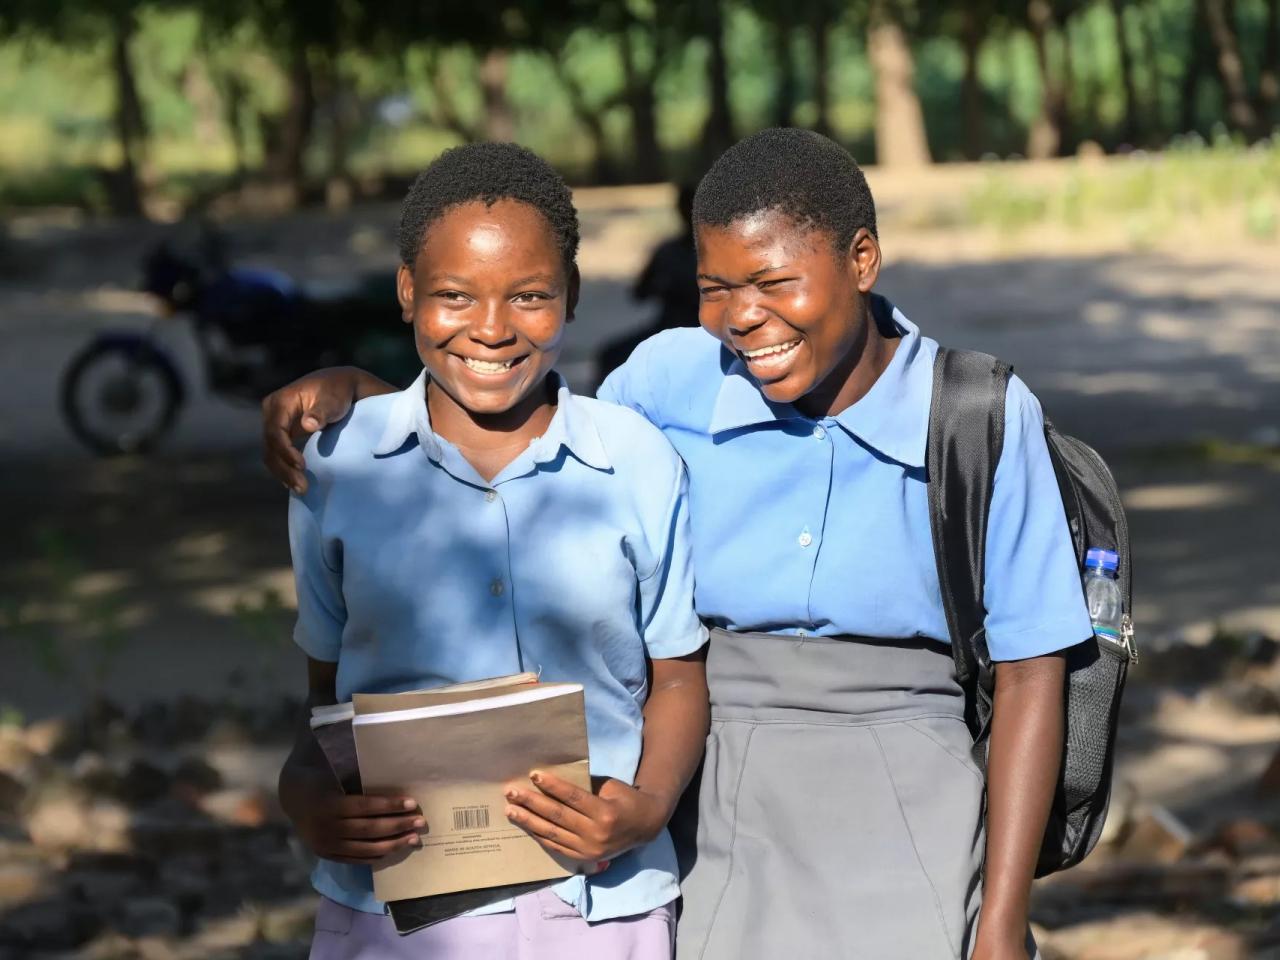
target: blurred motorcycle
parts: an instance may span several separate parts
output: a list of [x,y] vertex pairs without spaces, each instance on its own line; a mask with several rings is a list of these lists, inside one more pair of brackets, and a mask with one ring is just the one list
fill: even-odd
[[325,365],[352,364],[371,370],[390,382],[408,384],[421,369],[410,332],[400,320],[393,273],[364,275],[341,287],[322,291],[304,288],[280,272],[227,266],[221,241],[208,234],[186,252],[170,241],[157,246],[144,260],[142,290],[159,300],[163,316],[144,331],[103,331],[73,357],[61,380],[61,407],[70,430],[93,451],[104,456],[147,451],[171,428],[188,392],[181,371],[157,334],[158,325],[173,317],[190,318],[210,391],[227,398],[255,402],[292,379]]

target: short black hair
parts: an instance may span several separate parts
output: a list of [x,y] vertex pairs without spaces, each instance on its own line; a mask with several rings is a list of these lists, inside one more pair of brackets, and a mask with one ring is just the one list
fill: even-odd
[[847,250],[858,230],[865,227],[873,236],[878,236],[874,201],[863,172],[849,152],[829,138],[808,130],[792,128],[768,128],[738,142],[718,158],[699,184],[693,203],[693,223],[697,225],[725,227],[745,217],[768,210],[778,210],[802,226],[822,230],[831,235],[838,250]]
[[579,243],[579,224],[570,189],[553,167],[532,151],[513,143],[482,142],[463,145],[445,150],[414,179],[403,204],[398,235],[399,254],[404,264],[412,268],[421,249],[427,228],[454,206],[480,200],[488,205],[506,199],[526,203],[538,210],[549,222],[567,269],[574,267]]

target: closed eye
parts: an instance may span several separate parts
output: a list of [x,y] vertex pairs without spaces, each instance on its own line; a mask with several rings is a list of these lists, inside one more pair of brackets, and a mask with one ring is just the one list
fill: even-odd
[[792,282],[795,278],[776,278],[757,282],[757,287],[762,290],[771,289],[783,284]]
[[724,286],[700,286],[699,290],[702,297],[710,297],[725,292],[728,288]]

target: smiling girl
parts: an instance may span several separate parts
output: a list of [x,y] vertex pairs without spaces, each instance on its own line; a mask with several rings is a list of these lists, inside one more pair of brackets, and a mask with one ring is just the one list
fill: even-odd
[[[703,329],[670,330],[648,340],[603,384],[599,396],[639,412],[668,436],[688,467],[697,611],[713,628],[707,666],[713,717],[699,799],[699,820],[678,938],[681,960],[843,957],[871,960],[1026,959],[1029,890],[1062,755],[1064,649],[1090,637],[1091,628],[1037,400],[1016,376],[1008,385],[1003,446],[995,473],[985,547],[985,638],[995,669],[995,701],[986,770],[976,767],[952,658],[929,522],[926,446],[937,344],[874,290],[881,264],[874,202],[862,172],[847,151],[818,134],[791,129],[763,131],[736,144],[715,163],[698,188],[693,208]],[[288,440],[345,413],[352,397],[388,389],[367,375],[339,370],[306,378],[272,396],[264,407],[269,465],[290,487],[303,488],[302,458]]]
[[528,787],[510,790],[508,816],[549,850],[582,863],[584,876],[399,937],[372,891],[370,865],[431,831],[408,797],[343,796],[308,730],[302,732],[280,776],[281,804],[319,860],[312,879],[321,898],[311,956],[320,960],[360,957],[669,959],[673,941],[676,863],[666,824],[700,757],[707,726],[703,628],[693,612],[684,470],[662,434],[631,410],[572,395],[554,369],[577,298],[577,220],[568,188],[548,164],[511,144],[478,144],[447,151],[416,179],[406,200],[400,230],[399,302],[426,369],[408,390],[365,400],[310,442],[308,491],[290,499],[290,530],[299,606],[295,639],[307,655],[311,705],[348,700],[354,692],[392,692],[533,670],[545,680],[584,684],[594,792],[588,794],[536,770]]

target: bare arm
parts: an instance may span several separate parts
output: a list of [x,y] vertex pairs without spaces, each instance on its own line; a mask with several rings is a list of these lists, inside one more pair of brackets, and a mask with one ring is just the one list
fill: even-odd
[[304,457],[294,444],[346,416],[353,403],[366,397],[395,392],[395,387],[366,372],[354,367],[336,367],[317,371],[292,382],[268,395],[262,402],[263,456],[265,465],[274,477],[296,493],[303,494],[307,488]]
[[998,663],[988,762],[987,848],[983,901],[973,960],[1027,956],[1025,946],[1031,883],[1060,769],[1064,731],[1064,698],[1065,660],[1060,653],[1025,660]]
[[317,856],[340,862],[368,864],[402,847],[419,845],[419,831],[426,826],[415,801],[407,797],[371,796],[348,796],[343,794],[309,726],[307,715],[311,706],[335,703],[336,664],[308,658],[309,692],[307,706],[299,726],[294,746],[281,771],[278,787],[281,806],[302,838]]
[[705,663],[706,645],[696,653],[682,658],[653,661],[651,693],[643,711],[644,721],[642,756],[634,781],[635,789],[652,795],[661,801],[663,813],[657,833],[669,820],[680,797],[689,783],[702,757],[710,723],[710,712]]

